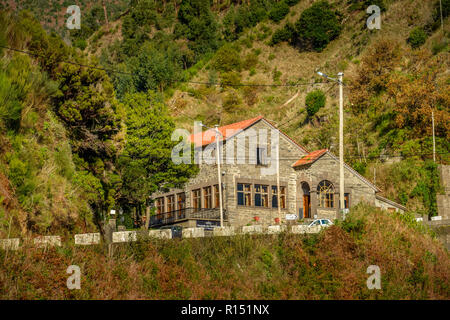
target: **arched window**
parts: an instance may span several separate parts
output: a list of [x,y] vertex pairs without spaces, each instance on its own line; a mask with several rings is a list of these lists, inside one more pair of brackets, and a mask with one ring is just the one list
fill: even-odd
[[318,196],[318,207],[329,208],[333,208],[334,206],[334,188],[330,181],[324,180],[319,183],[317,188]]

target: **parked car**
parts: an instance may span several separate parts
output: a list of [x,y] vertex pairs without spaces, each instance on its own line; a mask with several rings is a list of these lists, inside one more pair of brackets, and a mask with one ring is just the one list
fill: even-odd
[[308,225],[308,227],[319,226],[326,227],[328,227],[334,224],[333,223],[331,220],[327,219],[316,219]]
[[174,225],[170,225],[172,226],[164,226],[160,228],[160,230],[169,229],[172,231],[172,238],[182,238],[182,227],[180,226]]

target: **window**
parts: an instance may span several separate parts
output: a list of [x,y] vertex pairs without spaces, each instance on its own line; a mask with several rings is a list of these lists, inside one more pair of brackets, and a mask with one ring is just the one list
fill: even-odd
[[267,149],[262,147],[257,147],[256,149],[257,153],[256,155],[257,161],[257,165],[267,165]]
[[155,202],[156,202],[156,211],[157,215],[162,215],[160,214],[164,213],[164,199],[162,196],[161,198],[157,198]]
[[177,194],[177,209],[179,210],[180,214],[184,214],[185,213],[186,203],[186,197],[185,193],[181,193]]
[[255,187],[255,191],[254,202],[255,206],[262,207],[268,207],[268,186],[266,185],[261,185],[257,184],[253,187]]
[[220,200],[219,189],[219,185],[214,185],[214,208],[216,208],[220,207]]
[[282,186],[280,186],[280,198],[281,208],[284,209],[286,208],[286,187]]
[[277,186],[272,186],[272,206],[273,208],[277,208],[278,206],[277,190]]
[[197,189],[192,191],[193,209],[194,212],[196,212],[200,210],[201,208],[201,190],[199,189]]
[[167,196],[167,212],[171,212],[175,211],[175,195],[171,195]]
[[345,208],[349,208],[349,193],[345,193],[344,196],[344,200]]
[[244,184],[238,183],[237,186],[237,199],[238,205],[249,206],[251,206],[251,184]]
[[319,184],[317,188],[318,196],[318,207],[329,208],[333,208],[334,206],[334,190],[333,185],[328,181],[324,180],[319,183]]
[[203,188],[203,199],[204,208],[208,209],[212,208],[212,199],[211,186],[209,186]]
[[[286,187],[284,186],[280,186],[280,198],[281,208],[284,209],[286,208]],[[274,208],[278,208],[278,197],[277,186],[272,186],[272,207]]]

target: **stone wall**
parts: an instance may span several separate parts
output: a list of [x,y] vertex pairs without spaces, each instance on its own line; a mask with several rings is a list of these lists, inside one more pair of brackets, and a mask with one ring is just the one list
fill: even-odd
[[[339,195],[340,191],[339,180],[339,160],[329,154],[325,154],[319,159],[310,165],[304,166],[296,170],[297,175],[296,179],[298,183],[299,193],[297,208],[302,206],[303,193],[301,187],[302,182],[307,183],[310,189],[311,205],[311,210],[312,216],[317,215],[318,218],[336,219],[339,207]],[[372,187],[348,167],[344,167],[344,193],[349,193],[349,205],[351,207],[361,202],[366,202],[375,206],[375,189]],[[317,198],[317,190],[318,184],[323,180],[327,180],[332,183],[334,190],[334,195],[333,208],[322,208],[318,207]]]
[[112,235],[112,241],[113,243],[128,242],[133,241],[137,241],[137,232],[135,231],[122,231],[118,232],[113,232]]
[[4,250],[17,250],[19,249],[20,239],[18,238],[13,238],[9,239],[0,239],[0,248]]
[[38,247],[57,246],[61,246],[61,237],[59,236],[41,236],[33,239],[34,244]]
[[192,238],[203,237],[205,236],[205,232],[204,228],[185,228],[183,229],[182,230],[182,237],[185,238]]
[[[270,225],[266,227],[262,225],[250,225],[238,228],[231,226],[230,227],[216,228],[208,232],[208,236],[234,236],[240,234],[276,234],[288,231],[287,225]],[[153,238],[164,239],[172,239],[172,233],[170,229],[162,230],[151,230],[147,233],[140,231],[125,231],[113,232],[112,237],[112,243],[122,243],[133,242],[141,239],[149,239]],[[98,233],[92,233],[88,234],[76,234],[74,238],[77,245],[93,245],[101,243],[101,235]],[[33,239],[34,245],[41,248],[53,246],[61,246],[61,236],[41,236]],[[204,228],[184,228],[182,235],[183,238],[201,238],[207,236]],[[20,238],[13,239],[0,239],[0,249],[5,250],[19,250]],[[309,227],[306,225],[293,225],[289,232],[296,233],[316,233],[321,230],[321,226]]]
[[86,245],[99,244],[101,236],[100,233],[88,233],[86,234],[76,234],[74,237],[76,246],[77,245]]

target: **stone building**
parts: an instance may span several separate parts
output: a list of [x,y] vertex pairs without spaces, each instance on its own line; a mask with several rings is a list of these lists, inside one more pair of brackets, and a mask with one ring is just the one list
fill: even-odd
[[[269,225],[286,222],[286,215],[296,215],[297,219],[322,218],[334,219],[338,217],[339,199],[339,159],[326,149],[310,152],[279,130],[267,120],[260,116],[218,128],[221,171],[222,193],[224,225],[241,226],[254,222],[265,225]],[[159,227],[174,224],[185,226],[209,228],[220,225],[218,171],[215,150],[216,152],[215,129],[192,134],[189,139],[194,145],[197,152],[202,152],[203,156],[198,156],[199,173],[186,184],[183,189],[173,189],[168,192],[154,194],[150,197],[155,200],[156,214],[151,217],[150,227]],[[379,189],[345,163],[345,207],[348,208],[363,201],[388,210],[405,211],[404,207],[394,202],[379,196]]]

